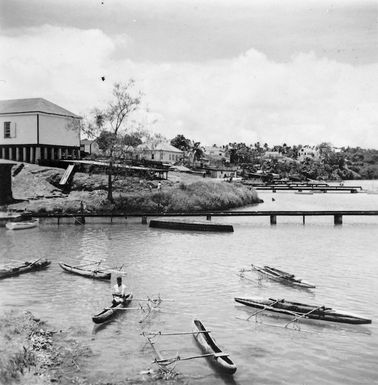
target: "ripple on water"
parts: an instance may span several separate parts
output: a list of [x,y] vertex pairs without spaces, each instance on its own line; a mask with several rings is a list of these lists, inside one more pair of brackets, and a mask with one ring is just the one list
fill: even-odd
[[[377,383],[376,357],[378,338],[375,321],[378,317],[378,310],[373,299],[378,289],[378,266],[375,247],[375,235],[378,229],[378,223],[353,223],[337,228],[325,220],[314,220],[304,227],[297,219],[279,220],[277,227],[269,227],[266,218],[241,218],[216,218],[213,222],[234,223],[234,234],[215,234],[189,233],[151,229],[138,223],[108,225],[90,224],[83,227],[67,226],[42,226],[36,231],[11,234],[0,228],[0,263],[26,260],[36,256],[48,257],[53,262],[48,269],[10,279],[0,280],[0,306],[2,310],[18,306],[27,308],[59,328],[73,327],[78,339],[89,345],[95,354],[81,369],[91,380],[109,379],[110,372],[114,381],[127,378],[137,381],[143,379],[139,373],[152,365],[153,354],[144,337],[139,334],[143,331],[190,331],[193,317],[199,317],[239,367],[234,379],[237,384],[370,384]],[[249,316],[252,311],[234,303],[234,295],[282,298],[335,307],[368,316],[373,319],[373,325],[361,326],[302,324],[302,332],[283,329],[284,320],[262,316],[257,319],[264,323],[246,322],[236,318]],[[172,299],[161,304],[159,312],[154,312],[147,322],[139,323],[142,316],[139,311],[127,311],[94,333],[91,317],[110,303],[111,284],[107,282],[90,280],[63,272],[56,262],[79,263],[90,260],[103,260],[107,266],[124,265],[126,270],[125,282],[136,298],[160,294],[163,299]],[[316,290],[299,290],[266,280],[259,281],[255,273],[249,273],[250,281],[237,276],[239,269],[251,265],[271,265],[283,268],[317,285]],[[229,383],[203,359],[178,363],[177,368],[191,384]],[[167,356],[199,354],[200,350],[191,335],[176,338],[160,336],[157,340],[157,345]],[[294,207],[289,194],[276,195],[276,207]],[[318,207],[308,201],[310,197],[300,197],[303,205],[309,208]],[[326,205],[336,204],[336,198],[332,195]]]

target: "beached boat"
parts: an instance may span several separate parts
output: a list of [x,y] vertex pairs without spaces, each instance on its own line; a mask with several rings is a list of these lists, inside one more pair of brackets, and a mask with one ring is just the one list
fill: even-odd
[[96,268],[88,268],[84,269],[83,267],[77,266],[71,266],[67,264],[60,262],[59,265],[62,269],[68,272],[86,277],[95,279],[99,279],[110,280],[111,278],[111,272],[104,270],[98,269],[98,267]]
[[232,374],[236,372],[237,368],[236,366],[226,353],[222,352],[221,348],[219,348],[215,341],[200,320],[196,319],[193,322],[193,335],[202,349],[206,354],[209,354],[209,358],[213,364],[217,365],[221,369],[228,374]]
[[295,277],[295,275],[279,269],[273,267],[267,266],[261,267],[251,264],[252,268],[259,273],[273,280],[277,281],[281,283],[311,289],[317,287],[313,284],[300,278]]
[[100,324],[110,320],[112,318],[118,313],[119,309],[121,309],[127,307],[131,302],[133,297],[132,293],[129,293],[126,297],[126,298],[122,303],[114,305],[112,304],[109,308],[105,308],[104,310],[97,314],[92,317],[93,322],[97,324]]
[[235,301],[244,305],[262,310],[256,313],[261,313],[265,311],[295,318],[290,322],[294,322],[301,319],[307,319],[352,324],[369,324],[373,321],[364,317],[340,310],[336,310],[330,307],[315,305],[311,305],[289,301],[282,299],[275,299],[271,298],[267,299],[257,298],[246,298],[234,297]]
[[17,230],[33,228],[38,226],[39,222],[39,220],[37,219],[29,219],[31,220],[19,221],[11,222],[7,222],[5,225],[7,229],[12,230]]
[[44,259],[38,258],[40,259],[38,259],[34,261],[28,261],[18,266],[8,268],[0,269],[0,279],[18,275],[21,274],[46,268],[49,264],[50,266],[51,261]]

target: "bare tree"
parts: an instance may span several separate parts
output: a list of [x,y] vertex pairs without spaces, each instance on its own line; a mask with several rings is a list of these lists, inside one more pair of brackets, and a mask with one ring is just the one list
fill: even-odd
[[113,98],[104,109],[95,109],[94,113],[95,119],[95,128],[100,132],[108,132],[113,139],[108,141],[108,146],[107,151],[109,155],[108,182],[108,200],[113,202],[113,185],[114,163],[114,157],[116,148],[122,140],[122,133],[128,130],[127,123],[128,119],[133,112],[138,108],[141,102],[142,93],[134,91],[135,81],[131,79],[124,84],[116,83],[113,88]]

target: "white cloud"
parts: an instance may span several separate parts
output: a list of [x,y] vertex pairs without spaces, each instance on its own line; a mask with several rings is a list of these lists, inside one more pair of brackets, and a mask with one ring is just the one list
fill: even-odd
[[[100,30],[86,30],[41,26],[12,37],[0,37],[0,45],[3,51],[0,78],[6,81],[0,83],[2,98],[44,97],[82,115],[110,98],[112,83],[134,77],[145,94],[144,99],[153,115],[160,118],[154,129],[170,138],[179,133],[207,144],[222,144],[231,141],[282,143],[306,143],[313,144],[329,140],[336,145],[355,145],[378,148],[378,83],[376,79],[378,64],[354,66],[320,58],[311,52],[296,55],[287,63],[274,62],[253,48],[233,59],[191,63],[183,62],[160,63],[140,62],[118,58],[117,53],[120,48],[124,53],[133,42],[127,35],[108,36]],[[105,76],[105,83],[100,80],[100,76]]]

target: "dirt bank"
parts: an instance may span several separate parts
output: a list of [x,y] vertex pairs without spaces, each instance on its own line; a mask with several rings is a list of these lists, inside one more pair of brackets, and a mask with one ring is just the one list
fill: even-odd
[[86,384],[85,380],[80,377],[80,366],[84,360],[91,356],[91,351],[86,347],[80,344],[65,332],[51,329],[43,322],[37,319],[29,312],[11,312],[0,316],[0,384],[42,385],[54,383],[64,384]]
[[135,177],[123,177],[115,180],[113,194],[115,202],[111,204],[107,200],[107,176],[95,174],[91,175],[80,173],[75,174],[70,194],[63,193],[56,185],[65,171],[57,168],[41,167],[36,165],[26,164],[22,171],[13,178],[13,197],[24,201],[7,206],[13,210],[27,210],[35,213],[40,212],[79,212],[82,201],[88,212],[126,211],[159,212],[198,210],[216,210],[233,208],[259,202],[256,192],[250,190],[244,186],[232,183],[228,183],[196,175],[174,172],[169,172],[169,179],[160,181],[161,185],[158,189],[158,182]]

